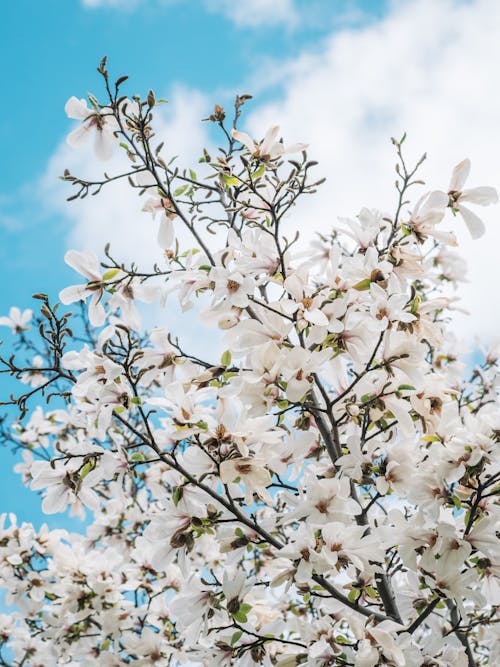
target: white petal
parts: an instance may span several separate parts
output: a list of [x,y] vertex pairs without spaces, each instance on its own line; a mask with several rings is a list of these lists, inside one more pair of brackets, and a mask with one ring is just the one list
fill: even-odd
[[308,144],[302,143],[296,143],[286,147],[284,151],[284,153],[292,153],[305,151],[308,147]]
[[66,140],[69,145],[74,148],[78,148],[84,144],[89,136],[90,126],[87,124],[82,124],[74,130],[67,136]]
[[42,505],[42,511],[46,514],[52,514],[64,511],[69,501],[68,494],[69,496],[68,490],[61,484],[57,484],[48,490],[47,494],[44,499]]
[[298,402],[307,392],[310,388],[310,383],[305,380],[298,380],[293,378],[287,383],[287,387],[286,394],[288,399],[293,402]]
[[448,204],[449,198],[447,194],[441,191],[432,191],[425,202],[424,207],[425,210],[432,209],[445,209]]
[[260,151],[262,155],[266,155],[271,154],[271,150],[276,148],[277,140],[280,127],[277,125],[273,126],[267,131],[261,146]]
[[327,317],[320,309],[314,309],[312,310],[308,310],[304,311],[304,316],[306,320],[313,324],[321,326],[326,326],[330,323]]
[[485,206],[491,204],[498,203],[498,194],[495,188],[486,186],[478,187],[464,190],[460,198],[460,202],[466,201]]
[[468,177],[470,170],[471,163],[469,159],[465,159],[457,165],[455,167],[453,170],[451,179],[449,187],[449,191],[462,191],[463,186]]
[[16,306],[14,306],[10,308],[10,310],[9,315],[13,322],[17,323],[15,324],[20,324],[21,317],[21,313],[20,309]]
[[83,300],[90,294],[90,291],[86,289],[86,285],[74,285],[64,288],[59,294],[59,300],[65,305],[71,304],[76,301]]
[[446,245],[449,245],[454,247],[459,246],[455,235],[453,232],[449,232],[439,231],[433,230],[430,235],[439,241]]
[[87,278],[91,281],[100,281],[101,277],[99,270],[99,264],[97,255],[92,252],[82,252],[74,250],[68,250],[64,257],[65,262],[72,268]]
[[165,217],[163,217],[160,222],[157,239],[160,247],[165,250],[171,248],[174,238],[174,229],[173,224],[171,220]]
[[30,320],[32,318],[32,314],[33,314],[31,309],[25,309],[21,316],[20,323],[22,326],[26,325]]
[[104,161],[109,160],[112,156],[115,142],[113,134],[108,131],[102,130],[96,130],[94,145],[95,154],[99,159]]
[[234,463],[231,461],[223,461],[220,465],[220,478],[223,484],[227,484],[231,482],[238,477],[238,473],[236,472]]
[[124,300],[121,305],[121,316],[126,325],[137,331],[141,328],[141,319],[137,308],[133,302],[129,300]]
[[99,509],[100,505],[99,499],[95,492],[91,489],[83,487],[79,493],[79,498],[83,504],[91,510],[95,510]]
[[87,118],[92,112],[87,106],[86,99],[79,99],[73,96],[68,99],[64,108],[65,112],[69,118],[74,119],[83,120]]
[[106,314],[103,306],[100,300],[100,294],[94,292],[89,304],[89,319],[91,324],[96,327],[101,326],[104,322],[106,318]]
[[250,152],[254,153],[256,149],[255,143],[248,134],[232,129],[232,135],[236,140],[245,145]]
[[409,403],[390,396],[384,396],[384,401],[386,408],[392,412],[398,422],[398,425],[404,435],[413,436],[415,432],[414,423],[408,411],[411,407]]
[[485,228],[484,224],[480,218],[466,207],[459,205],[459,212],[462,216],[465,223],[473,239],[477,239],[481,237],[485,232]]

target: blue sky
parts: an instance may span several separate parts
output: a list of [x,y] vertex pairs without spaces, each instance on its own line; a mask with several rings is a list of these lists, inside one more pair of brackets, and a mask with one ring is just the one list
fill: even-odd
[[[139,209],[128,194],[118,188],[91,202],[65,204],[66,187],[56,181],[65,166],[92,172],[94,162],[90,151],[75,155],[63,141],[72,124],[64,115],[64,104],[71,95],[82,97],[88,92],[101,93],[96,66],[106,53],[112,75],[128,74],[127,93],[144,92],[149,88],[172,100],[165,113],[163,127],[179,150],[194,156],[193,131],[216,102],[226,102],[236,93],[255,93],[245,126],[260,137],[271,123],[280,123],[288,140],[309,142],[311,156],[319,159],[329,185],[306,213],[299,211],[299,221],[305,231],[330,224],[336,215],[354,215],[362,205],[391,208],[393,174],[389,137],[407,131],[410,154],[417,156],[427,149],[430,156],[426,174],[435,187],[445,187],[452,166],[465,157],[473,159],[473,184],[499,185],[500,123],[500,84],[497,64],[500,60],[500,6],[496,0],[260,0],[235,3],[228,0],[18,0],[1,8],[0,39],[4,101],[0,111],[0,140],[2,148],[2,178],[0,182],[0,314],[6,314],[11,304],[29,308],[31,294],[43,290],[55,297],[60,289],[75,279],[62,260],[67,247],[100,249],[114,235],[121,256],[132,257],[139,246],[146,255],[155,246],[154,236],[138,226]],[[496,332],[500,304],[490,278],[500,237],[497,212],[491,212],[487,239],[473,246],[463,237],[470,266],[470,286],[465,298],[474,318],[456,326],[467,338],[476,332],[487,337]],[[37,498],[10,472],[14,458],[0,449],[3,472],[0,511],[13,511],[23,520],[43,521]],[[50,526],[64,525],[62,517],[48,517]],[[7,384],[0,378],[0,394],[5,395]],[[204,128],[195,131],[209,141]],[[120,234],[116,234],[116,219],[120,220]]]

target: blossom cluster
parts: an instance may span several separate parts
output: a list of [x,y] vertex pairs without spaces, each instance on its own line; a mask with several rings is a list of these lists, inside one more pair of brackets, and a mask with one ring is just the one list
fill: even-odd
[[[92,515],[85,535],[17,525],[14,516],[0,526],[0,580],[15,611],[0,617],[0,643],[14,656],[11,665],[172,665],[231,666],[475,667],[500,663],[500,549],[499,540],[500,344],[493,343],[473,370],[464,365],[448,321],[456,299],[450,288],[463,281],[463,267],[449,223],[466,225],[474,238],[483,232],[483,223],[468,206],[496,203],[496,191],[489,187],[463,188],[471,166],[466,159],[454,169],[449,186],[425,192],[410,206],[407,191],[421,186],[402,155],[403,140],[396,141],[398,204],[395,215],[364,208],[352,219],[341,219],[307,247],[289,233],[295,202],[318,188],[303,144],[284,145],[275,126],[258,142],[236,128],[246,96],[237,97],[232,127],[218,104],[209,119],[223,130],[227,143],[216,158],[202,152],[203,176],[174,166],[152,131],[155,94],[131,100],[119,96],[120,79],[113,90],[102,62],[109,102],[69,100],[67,114],[83,123],[69,138],[74,145],[93,132],[98,158],[125,148],[134,174],[124,173],[147,199],[143,209],[159,219],[159,262],[148,272],[115,261],[108,248],[102,264],[93,253],[70,250],[65,261],[83,276],[83,283],[61,290],[62,304],[85,303],[83,318],[75,327],[42,294],[42,345],[23,343],[26,352],[36,351],[38,363],[2,358],[4,370],[32,387],[17,400],[24,412],[31,396],[57,392],[63,407],[37,407],[3,434],[10,444],[24,452],[16,468],[27,486],[41,493],[43,511]],[[174,300],[210,324],[224,353],[214,358],[210,349],[185,350],[171,332],[180,326],[160,309],[161,325],[144,334],[140,303],[161,304]],[[14,309],[0,323],[27,342],[32,312]],[[83,195],[109,183],[84,181],[66,172],[64,177]]]

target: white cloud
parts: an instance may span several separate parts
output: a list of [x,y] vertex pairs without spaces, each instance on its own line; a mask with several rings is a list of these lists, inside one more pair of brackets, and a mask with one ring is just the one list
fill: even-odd
[[[326,230],[339,215],[353,215],[364,205],[390,211],[394,206],[394,154],[389,138],[408,131],[407,150],[412,159],[426,150],[430,156],[422,171],[431,187],[446,187],[452,166],[465,157],[471,158],[473,166],[470,185],[500,185],[500,132],[500,93],[498,63],[500,59],[500,4],[495,0],[418,0],[394,3],[385,18],[359,29],[345,28],[332,33],[315,52],[305,52],[293,60],[266,65],[266,79],[283,91],[273,102],[257,107],[242,125],[260,137],[270,124],[280,123],[288,141],[308,141],[312,158],[319,160],[318,174],[329,178],[316,197],[307,198],[294,217],[307,236],[317,229]],[[154,235],[148,221],[138,216],[134,197],[125,188],[115,195],[102,193],[96,202],[91,200],[72,206],[73,229],[70,244],[79,247],[106,241],[112,224],[117,252],[144,256],[154,252]],[[470,335],[475,330],[486,336],[498,333],[499,292],[495,273],[500,242],[500,212],[498,207],[483,210],[488,229],[485,238],[473,244],[461,230],[462,249],[469,263],[469,284],[465,290],[465,304],[472,314],[467,323],[460,322],[460,329]],[[193,91],[178,91],[174,120],[164,128],[182,156],[196,158],[205,138],[198,119],[212,106]],[[264,84],[256,78],[254,91]]]
[[280,24],[291,26],[297,25],[299,18],[298,13],[294,4],[293,0],[253,0],[250,2],[236,2],[233,0],[204,0],[206,8],[210,11],[222,14],[235,23],[238,27],[255,27]]
[[[202,0],[205,7],[208,11],[222,15],[239,27],[246,27],[255,28],[260,26],[281,24],[293,27],[298,23],[299,17],[293,0],[253,0],[249,2],[236,2],[232,0]],[[83,6],[94,9],[105,7],[128,11],[135,9],[140,5],[160,6],[173,4],[182,0],[82,0]]]

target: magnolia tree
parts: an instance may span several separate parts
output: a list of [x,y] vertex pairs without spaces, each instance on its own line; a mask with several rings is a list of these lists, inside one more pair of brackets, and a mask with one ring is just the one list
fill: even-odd
[[[40,316],[14,308],[0,322],[13,330],[14,353],[1,356],[2,371],[25,384],[2,402],[18,405],[18,418],[3,421],[2,438],[24,458],[16,467],[26,485],[41,494],[44,513],[91,514],[84,534],[35,527],[4,515],[0,535],[1,583],[13,613],[0,615],[1,665],[40,667],[50,665],[254,666],[468,667],[500,664],[498,507],[500,418],[498,401],[500,344],[491,345],[472,372],[457,356],[457,343],[447,326],[453,295],[449,288],[463,279],[463,262],[451,249],[456,239],[442,224],[466,225],[474,238],[483,232],[482,222],[468,207],[496,202],[496,191],[489,187],[464,188],[470,167],[467,159],[454,168],[449,187],[423,192],[416,167],[409,167],[402,153],[402,141],[393,140],[397,154],[395,211],[386,215],[365,208],[304,248],[290,230],[295,203],[318,188],[304,145],[283,143],[275,126],[259,142],[236,128],[247,95],[237,97],[230,121],[219,104],[207,120],[220,130],[224,144],[214,156],[200,149],[198,172],[181,169],[154,133],[155,96],[127,98],[120,93],[125,77],[112,84],[104,60],[100,66],[106,100],[70,98],[65,108],[69,117],[82,121],[67,139],[72,146],[92,138],[98,159],[122,150],[130,165],[122,172],[88,181],[67,171],[62,178],[72,187],[71,200],[98,193],[112,181],[127,178],[157,222],[159,251],[149,270],[117,261],[107,246],[102,263],[93,253],[70,250],[65,259],[84,279],[60,292],[59,301],[77,311],[74,315],[39,293]],[[172,335],[184,326],[158,305],[177,299],[183,312],[194,307],[202,319],[212,324],[218,341],[191,349]],[[144,334],[137,303],[152,303],[161,325]],[[407,193],[419,190],[412,205]]]

